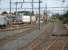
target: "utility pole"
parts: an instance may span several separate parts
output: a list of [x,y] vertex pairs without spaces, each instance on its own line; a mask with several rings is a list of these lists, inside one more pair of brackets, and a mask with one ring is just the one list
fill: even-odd
[[39,31],[40,29],[40,0],[39,1]]
[[[62,0],[63,6],[65,2],[65,1],[66,0]],[[64,14],[65,12],[65,6],[64,8]]]
[[44,15],[47,15],[47,4],[45,4],[44,13]]
[[34,12],[33,11],[33,0],[32,1],[32,16]]
[[11,15],[11,0],[10,1],[10,17]]
[[45,24],[47,21],[46,17],[47,19],[47,4],[45,4],[44,13],[44,18],[43,16],[44,22]]
[[47,22],[48,15],[47,8],[47,3],[46,5],[46,24]]
[[47,15],[47,3],[46,5],[46,17]]
[[17,5],[18,3],[16,1],[16,17],[17,15]]

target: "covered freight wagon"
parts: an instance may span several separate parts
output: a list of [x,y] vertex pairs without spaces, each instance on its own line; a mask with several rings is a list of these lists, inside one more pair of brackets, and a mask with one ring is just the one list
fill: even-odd
[[16,20],[19,24],[19,22],[22,23],[32,23],[36,21],[36,17],[32,15],[32,13],[28,11],[18,11],[17,13]]
[[34,16],[24,15],[20,15],[22,16],[17,16],[16,19],[17,22],[20,23],[18,22],[23,23],[29,23],[30,24],[31,23],[35,23],[36,21],[36,17]]
[[31,17],[29,16],[22,16],[22,22],[25,23],[31,23]]

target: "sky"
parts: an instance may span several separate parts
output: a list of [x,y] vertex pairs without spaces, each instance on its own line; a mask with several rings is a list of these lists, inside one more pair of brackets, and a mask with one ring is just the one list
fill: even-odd
[[[64,11],[68,11],[66,10],[68,9],[63,7],[68,7],[67,3],[68,5],[68,0],[65,0],[64,4],[62,1],[64,0],[41,0],[42,1],[41,6],[41,7],[47,7],[48,14],[49,13],[52,14],[58,13],[61,14],[63,14]],[[9,11],[9,6],[10,8],[9,4],[10,0],[2,0],[0,2],[0,6],[1,10],[0,11],[7,11],[5,10]],[[24,3],[22,7],[25,8],[33,8],[30,6],[32,6],[31,3]],[[21,8],[21,3],[19,3],[17,7],[20,8],[20,9],[17,10],[27,10],[31,11],[31,9],[21,9]],[[11,0],[12,2],[22,2],[24,0]],[[35,5],[32,7],[36,8],[38,8],[38,3],[34,3],[33,5]],[[14,3],[12,3],[12,8],[16,8],[16,4]],[[25,0],[25,2],[31,2],[33,0]],[[41,11],[42,13],[44,10],[45,9],[47,8],[44,8],[42,8]],[[34,0],[34,2],[38,2],[39,0]],[[34,9],[35,12],[39,10],[35,9]],[[15,9],[12,9],[12,11],[15,11]],[[58,7],[60,8],[57,8]],[[62,8],[61,9],[61,7],[62,7]]]

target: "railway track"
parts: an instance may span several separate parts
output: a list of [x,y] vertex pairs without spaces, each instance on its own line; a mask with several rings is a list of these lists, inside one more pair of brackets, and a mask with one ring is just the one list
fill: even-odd
[[19,33],[14,34],[14,35],[7,36],[3,38],[0,39],[0,46],[2,46],[7,43],[16,39],[27,34],[28,34],[36,29],[36,27],[30,27],[32,28],[28,27],[30,28],[26,28],[26,30],[22,31]]
[[63,49],[64,50],[68,50],[68,38],[67,41],[64,46]]
[[49,35],[48,34],[52,31],[53,25],[49,26],[49,24],[44,31],[45,32],[43,32],[31,42],[27,45],[25,47],[17,48],[17,50],[36,50],[40,45],[46,41],[48,41],[46,40],[50,37],[48,37]]
[[[37,36],[41,34],[38,29],[36,30],[35,28],[35,31],[31,32],[31,33],[21,37],[19,37],[15,40],[11,41],[0,47],[1,50],[16,50],[21,47],[23,47],[30,43],[31,41],[32,43],[32,40],[36,38],[37,37],[39,37]],[[44,26],[43,28],[40,29],[43,30],[44,30]]]
[[47,48],[43,48],[43,50],[64,50],[64,45],[65,47],[66,40],[56,40],[52,42]]
[[37,47],[33,50],[68,50],[68,38],[67,40],[68,37],[51,37],[49,38],[47,39],[49,40],[46,40]]
[[0,29],[0,32],[4,32],[17,30],[20,29],[29,28],[27,27],[35,26],[30,24],[28,25],[29,24],[24,24],[22,25],[12,25],[9,27],[2,29]]
[[[13,50],[68,50],[68,37],[67,36],[65,37],[65,36],[51,36],[51,34],[50,33],[52,33],[52,30],[55,29],[53,28],[54,25],[47,26],[45,30],[43,30],[44,32],[43,32],[37,36],[35,36],[35,34],[32,35],[30,35],[36,37],[34,39],[33,38],[28,38],[29,37],[28,35],[25,37],[24,35],[28,33],[32,32],[32,29],[31,29],[26,32],[25,33],[24,35],[23,34],[21,34],[16,37],[14,36],[13,38],[15,37],[15,39],[12,40],[10,37],[9,39],[8,42],[13,41],[13,42],[11,42],[11,44],[8,43],[7,45],[8,45],[7,47],[4,48],[8,50],[10,49],[10,47],[8,47],[8,46],[13,46],[13,44],[12,43],[14,43],[17,44],[18,46],[15,47],[16,49],[13,49]],[[18,43],[14,42],[14,40],[16,40],[17,37],[19,38],[20,37],[23,35],[24,37],[18,40]],[[1,45],[4,45],[5,44],[5,42],[7,43],[7,41],[5,41],[5,42],[4,41],[1,41],[4,42],[4,44],[3,43]],[[7,49],[7,47],[9,48],[9,49]],[[27,43],[28,40],[29,42]],[[31,39],[31,41],[29,41]],[[23,39],[23,38],[25,38]],[[19,40],[21,40],[19,41]],[[20,42],[21,41],[21,43]],[[24,43],[26,43],[24,44]],[[12,50],[12,48],[11,49]],[[32,34],[32,33],[31,34]],[[6,38],[7,39],[7,38]],[[11,39],[11,40],[10,40]],[[33,40],[32,39],[33,39]],[[23,40],[24,40],[24,41]],[[18,43],[19,43],[19,44]],[[6,45],[5,45],[6,46]]]
[[36,26],[32,25],[28,25],[30,26],[25,26],[17,28],[5,30],[0,31],[0,39],[4,38],[5,37],[13,35],[23,31],[24,30],[35,27],[37,26],[35,25]]
[[[52,38],[54,39],[49,39],[44,41],[39,44],[39,42],[37,42],[34,44],[33,45],[35,46],[31,46],[34,48],[29,47],[29,48],[25,49],[22,50],[27,50],[27,49],[30,50],[30,49],[31,48],[31,50],[64,50],[68,50],[68,40],[64,39],[66,38],[62,39],[56,39]],[[21,50],[23,49],[19,49]],[[37,46],[37,44],[38,44],[38,45]]]
[[[46,32],[45,34],[43,33],[40,35],[30,43],[26,46],[25,47],[17,48],[17,50],[68,50],[68,39],[67,41],[68,37],[66,36],[58,36],[60,37],[57,36],[53,37],[55,36],[49,37],[48,38]],[[52,32],[51,28],[49,33],[53,33]],[[50,34],[49,36],[51,36]],[[52,28],[53,28],[53,27],[52,26]],[[43,38],[42,39],[42,37],[43,37]]]
[[50,45],[54,45],[52,44],[56,42],[56,40],[46,40],[48,41],[44,41],[41,45],[38,45],[40,46],[34,49],[35,50],[42,50],[47,49],[45,48],[52,46]]
[[[28,50],[26,49],[31,50],[32,50],[36,47],[42,43],[40,40],[44,41],[42,36],[41,40],[40,37],[35,37],[37,38],[33,40],[33,41],[28,44],[26,45],[28,46],[17,48],[17,50]],[[40,36],[40,35],[39,34],[39,36]]]

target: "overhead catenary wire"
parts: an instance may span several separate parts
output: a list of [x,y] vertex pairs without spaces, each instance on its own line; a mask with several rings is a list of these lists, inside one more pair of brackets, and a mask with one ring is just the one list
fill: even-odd
[[[23,3],[21,3],[21,9],[23,7]],[[25,2],[25,0],[21,1],[24,2]]]

